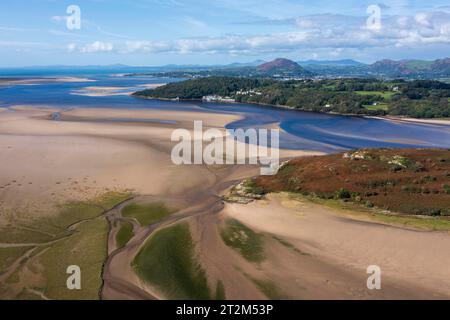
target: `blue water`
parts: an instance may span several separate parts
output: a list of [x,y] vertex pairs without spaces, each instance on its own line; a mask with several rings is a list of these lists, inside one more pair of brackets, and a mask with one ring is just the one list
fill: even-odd
[[[432,125],[401,123],[363,117],[330,115],[246,104],[232,104],[146,100],[123,95],[119,96],[91,97],[74,94],[86,87],[123,87],[123,91],[135,91],[141,89],[143,84],[174,82],[181,79],[145,77],[124,77],[91,70],[79,73],[67,70],[62,73],[54,74],[40,70],[28,75],[34,77],[66,76],[88,78],[96,82],[79,82],[73,83],[53,82],[43,79],[38,84],[28,85],[0,86],[0,107],[10,107],[16,105],[51,106],[60,107],[69,109],[79,107],[142,109],[158,109],[218,112],[242,115],[243,119],[226,125],[228,129],[245,128],[262,128],[277,122],[283,130],[280,136],[280,146],[284,148],[330,152],[335,152],[350,149],[366,147],[433,147],[450,148],[450,125]],[[0,77],[21,76],[26,76],[25,72],[9,72],[0,70]],[[158,121],[154,119],[148,119],[148,123]]]

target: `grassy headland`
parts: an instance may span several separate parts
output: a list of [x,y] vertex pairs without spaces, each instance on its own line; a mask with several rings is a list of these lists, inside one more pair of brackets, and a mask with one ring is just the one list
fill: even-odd
[[326,200],[336,200],[355,203],[368,208],[376,208],[402,214],[440,217],[445,220],[450,216],[450,151],[438,149],[363,149],[345,153],[296,159],[283,166],[275,176],[263,176],[255,179],[253,183],[266,192],[274,192],[285,191],[320,198]]

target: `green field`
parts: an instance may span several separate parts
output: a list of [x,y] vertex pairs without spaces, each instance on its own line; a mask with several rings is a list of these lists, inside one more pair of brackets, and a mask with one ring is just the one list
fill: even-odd
[[196,300],[211,299],[211,292],[207,282],[205,271],[197,261],[195,255],[195,246],[190,231],[189,225],[185,223],[175,225],[156,232],[149,238],[136,257],[132,264],[139,277],[153,286],[157,287],[159,291],[163,293],[165,298],[172,299],[191,299]]
[[258,263],[262,262],[265,258],[264,247],[264,241],[263,236],[255,232],[237,220],[233,219],[228,219],[225,223],[225,227],[221,231],[221,236],[225,244],[239,252],[243,257],[249,261]]
[[128,222],[124,221],[120,223],[120,228],[116,236],[116,239],[117,247],[120,248],[124,247],[134,235],[133,230],[133,225]]
[[[389,101],[397,92],[389,91],[356,91],[353,93],[360,95],[365,95],[378,96],[382,97],[385,101]],[[389,104],[385,102],[377,102],[377,105],[364,105],[364,108],[371,111],[377,111],[381,110],[384,111],[388,111],[389,109]]]
[[147,226],[158,222],[164,218],[176,212],[176,210],[172,210],[167,207],[161,202],[153,202],[155,203],[139,204],[131,204],[125,207],[122,211],[122,216],[135,219],[143,226]]
[[380,96],[387,100],[389,100],[393,95],[397,94],[397,92],[389,91],[354,91],[354,93],[361,95],[375,95]]

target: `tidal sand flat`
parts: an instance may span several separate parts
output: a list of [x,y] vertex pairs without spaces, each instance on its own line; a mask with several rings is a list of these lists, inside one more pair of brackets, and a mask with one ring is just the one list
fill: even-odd
[[[276,279],[286,277],[297,281],[299,297],[318,299],[325,298],[351,298],[430,299],[449,298],[450,286],[450,277],[449,270],[446,266],[450,258],[446,249],[450,242],[449,232],[431,232],[392,226],[368,219],[357,218],[348,215],[348,211],[316,204],[304,198],[287,194],[271,194],[264,200],[245,205],[241,204],[228,204],[225,209],[226,216],[232,219],[237,219],[259,233],[274,236],[278,240],[282,239],[286,251],[291,251],[291,255],[283,254],[276,250],[272,250],[272,254],[279,257],[280,264],[264,270]],[[383,273],[383,290],[376,292],[365,290],[361,287],[355,291],[354,282],[365,277],[366,268],[371,265],[381,266]],[[280,286],[289,288],[289,284],[279,279]]]
[[[2,251],[8,258],[2,266],[2,297],[7,298],[29,297],[50,299],[81,298],[120,298],[127,285],[127,281],[138,286],[131,289],[129,295],[148,298],[151,294],[140,288],[140,280],[130,265],[141,246],[151,233],[155,222],[167,215],[160,205],[151,219],[139,210],[134,210],[144,226],[133,225],[133,231],[125,224],[125,230],[117,233],[119,249],[111,254],[110,259],[114,261],[111,273],[108,268],[102,271],[102,266],[108,258],[107,253],[115,250],[109,248],[107,239],[109,216],[117,212],[115,206],[135,195],[163,196],[170,209],[176,198],[184,199],[178,208],[185,208],[175,214],[168,212],[177,220],[180,216],[186,218],[209,211],[211,204],[221,200],[211,192],[211,188],[223,180],[244,178],[247,174],[233,174],[238,168],[209,168],[205,166],[176,166],[171,162],[170,153],[173,145],[170,141],[171,132],[178,127],[191,128],[194,120],[202,119],[207,127],[215,127],[222,130],[227,123],[237,120],[237,116],[216,114],[150,110],[137,111],[98,109],[80,109],[64,110],[26,107],[22,106],[11,112],[2,112],[0,135],[1,160],[0,219],[2,230]],[[67,276],[62,264],[76,264],[78,258],[81,265],[98,265],[97,269],[85,273],[90,277],[83,280],[93,284],[92,290],[81,296],[72,296],[64,291]],[[97,122],[105,117],[110,119],[119,118],[174,120],[174,123]],[[81,263],[85,244],[99,253],[90,255],[97,261]],[[110,205],[97,205],[97,200],[111,193],[121,195],[110,201]],[[53,279],[58,290],[46,290],[51,272],[60,272]],[[57,270],[47,270],[52,258],[61,262]],[[115,266],[127,265],[116,273],[125,280],[115,282]],[[128,203],[128,210],[139,208],[139,202]],[[60,113],[60,120],[53,120],[52,115],[55,111]],[[257,172],[256,166],[243,171]],[[131,253],[123,258],[120,253]],[[125,206],[124,217],[129,213]],[[101,283],[102,295],[98,296]],[[106,279],[100,279],[103,271]]]
[[[447,298],[445,283],[436,288],[439,277],[449,277],[440,267],[447,257],[435,256],[435,251],[426,251],[425,243],[437,244],[443,249],[447,246],[448,234],[422,233],[341,216],[337,211],[301,202],[293,208],[275,197],[248,204],[226,203],[222,200],[231,186],[260,173],[257,165],[174,165],[170,157],[173,145],[169,138],[174,129],[186,128],[192,132],[194,120],[203,120],[205,128],[215,128],[224,133],[227,124],[242,119],[236,115],[197,111],[104,109],[96,108],[48,109],[22,106],[0,114],[0,160],[2,164],[0,194],[0,252],[2,259],[0,278],[0,294],[2,298],[26,299],[138,299],[202,298],[215,299],[314,299]],[[366,286],[365,264],[386,264],[385,290],[378,292],[369,291]],[[70,265],[79,265],[82,269],[84,289],[80,291],[66,291],[66,268]],[[281,159],[323,154],[309,151],[280,150]],[[412,261],[410,275],[398,272],[400,264]],[[411,260],[416,249],[427,258]],[[150,268],[157,261],[164,261],[166,268]],[[423,279],[430,269],[436,276]],[[394,249],[402,254],[391,258]],[[421,281],[413,282],[412,277],[420,277]]]
[[33,77],[0,77],[0,86],[5,86],[28,85],[32,85],[48,83],[76,83],[95,82],[95,80],[86,78],[76,77],[37,77],[39,78]]
[[[96,206],[96,199],[112,192],[119,194],[176,194],[182,190],[203,187],[205,175],[192,173],[192,169],[184,170],[180,167],[174,167],[166,155],[166,150],[170,150],[170,136],[173,126],[143,126],[70,121],[52,121],[48,109],[18,108],[14,113],[2,113],[0,140],[2,170],[0,174],[0,225],[2,229],[2,252],[8,257],[2,265],[2,298],[19,298],[24,294],[51,299],[60,299],[72,297],[64,293],[66,273],[62,265],[52,277],[60,291],[51,291],[52,285],[45,285],[46,281],[50,281],[49,259],[55,259],[69,265],[83,262],[82,256],[87,247],[98,246],[99,255],[92,255],[99,267],[92,273],[86,270],[86,283],[101,283],[101,273],[107,250],[106,242],[107,226],[106,220],[100,217],[102,213],[122,200],[112,201],[111,205],[91,208],[89,204]],[[78,226],[76,238],[71,235],[72,224],[85,219],[98,219],[96,223],[86,222]],[[226,116],[221,117],[216,115],[211,123],[226,123],[236,118]],[[73,116],[90,117],[96,112],[92,110],[84,114],[78,109]],[[96,289],[86,294],[86,298],[98,298],[99,284]],[[90,238],[85,232],[92,233],[89,228],[97,228],[98,238]],[[142,117],[158,118],[158,114],[147,112]],[[181,113],[178,118],[182,123],[190,117]],[[42,294],[36,294],[36,287],[41,288]],[[101,110],[102,117],[107,115],[107,110]],[[205,122],[209,116],[203,114]],[[72,245],[79,249],[70,249]],[[64,239],[70,236],[70,241]]]
[[70,93],[73,95],[77,95],[81,96],[94,97],[123,96],[132,95],[136,90],[143,89],[153,89],[165,84],[160,84],[156,83],[154,84],[140,84],[135,87],[129,86],[94,86],[84,87],[80,89],[75,90]]

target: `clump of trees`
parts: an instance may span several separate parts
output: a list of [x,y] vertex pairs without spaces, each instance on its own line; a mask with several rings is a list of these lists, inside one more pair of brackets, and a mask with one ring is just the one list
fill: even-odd
[[[409,116],[417,118],[431,118],[450,117],[450,84],[432,80],[416,80],[412,81],[398,80],[389,81],[373,79],[337,79],[277,81],[270,79],[227,77],[208,77],[169,84],[155,89],[141,91],[134,95],[157,98],[200,99],[204,96],[209,95],[229,96],[242,103],[256,103],[287,106],[302,110],[309,110],[319,112],[331,112],[345,114],[385,115],[396,115]],[[240,91],[248,91],[257,90],[258,94],[236,94]]]
[[208,77],[193,80],[189,80],[181,82],[171,83],[161,87],[146,90],[135,93],[136,96],[147,96],[157,98],[166,98],[171,99],[175,98],[186,99],[200,99],[204,96],[210,95],[233,96],[240,90],[249,90],[254,88],[269,87],[275,83],[275,81],[267,79],[247,78],[219,77]]

